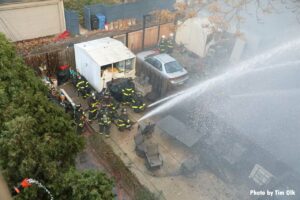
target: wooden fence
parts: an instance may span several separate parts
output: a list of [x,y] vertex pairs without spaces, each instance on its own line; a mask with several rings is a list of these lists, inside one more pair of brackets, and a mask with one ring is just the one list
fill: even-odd
[[[132,52],[136,53],[142,51],[143,43],[144,42],[144,49],[148,49],[155,48],[158,42],[162,35],[168,36],[170,33],[174,31],[174,23],[167,23],[169,24],[158,25],[150,27],[145,29],[145,34],[141,28],[137,30],[131,31],[126,32],[121,34],[116,31],[116,35],[112,35],[110,36],[124,43]],[[74,48],[71,46],[65,46],[67,47],[59,48],[51,47],[46,51],[42,53],[38,53],[38,52],[30,54],[24,57],[24,59],[27,65],[32,67],[36,70],[41,66],[46,66],[50,75],[53,75],[58,67],[66,64],[74,68],[75,68],[75,57]],[[97,37],[99,38],[106,37],[105,35]],[[143,34],[145,36],[143,41]],[[92,38],[95,39],[95,37]]]

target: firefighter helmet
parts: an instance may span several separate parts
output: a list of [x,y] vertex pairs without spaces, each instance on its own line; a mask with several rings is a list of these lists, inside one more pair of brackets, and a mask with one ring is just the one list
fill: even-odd
[[81,104],[78,104],[76,105],[75,106],[78,111],[81,107]]
[[95,92],[92,92],[91,95],[93,100],[96,100],[96,96]]
[[127,109],[126,108],[122,108],[121,111],[121,113],[125,113],[126,114],[127,113]]

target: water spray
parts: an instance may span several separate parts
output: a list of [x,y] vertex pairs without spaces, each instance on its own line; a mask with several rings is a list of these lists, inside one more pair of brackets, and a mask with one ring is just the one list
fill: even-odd
[[[168,109],[192,96],[198,96],[202,94],[209,88],[216,85],[221,82],[230,79],[239,77],[248,73],[255,70],[263,70],[267,69],[274,68],[274,66],[263,66],[263,63],[267,61],[271,58],[275,56],[279,56],[280,54],[285,53],[290,50],[295,50],[299,49],[300,45],[300,39],[298,39],[284,44],[270,50],[264,53],[242,62],[236,65],[226,72],[225,73],[200,83],[186,90],[170,96],[156,102],[150,105],[151,106],[156,105],[164,101],[168,101],[154,109],[148,113],[138,120],[138,122],[157,114],[167,109]],[[258,64],[262,65],[261,67],[257,67]]]
[[50,196],[50,200],[54,200],[54,199],[50,191],[42,184],[38,181],[34,179],[30,178],[25,178],[18,186],[14,187],[13,194],[13,196],[20,194],[22,190],[23,191],[26,188],[30,187],[34,184],[36,185],[40,188],[41,188]]
[[275,96],[290,94],[295,94],[300,92],[300,89],[290,89],[288,90],[272,90],[261,92],[246,93],[230,95],[230,98],[247,98],[258,97]]
[[184,91],[177,93],[166,97],[155,102],[147,106],[149,108],[153,107],[154,106],[162,103],[168,100],[176,97],[184,93]]
[[[282,63],[274,65],[263,66],[260,68],[254,70],[251,72],[256,72],[264,70],[278,68],[285,67],[291,65],[295,65],[300,64],[300,60],[295,60],[297,61],[292,61],[284,63]],[[164,102],[174,98],[183,94],[186,91],[183,91],[176,93],[172,95],[168,96],[153,103],[147,106],[149,108],[153,107],[154,106],[158,105]]]

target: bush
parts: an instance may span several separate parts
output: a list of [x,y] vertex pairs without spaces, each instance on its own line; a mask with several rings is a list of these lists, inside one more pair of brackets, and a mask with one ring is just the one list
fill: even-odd
[[[82,190],[72,190],[72,199],[64,193],[73,186],[68,185],[80,179],[80,183],[72,184],[82,187],[87,187],[84,183],[94,180],[89,186],[91,187],[97,182],[104,183],[105,187],[95,187],[93,194],[101,194],[102,198],[97,199],[111,199],[110,195],[112,184],[103,174],[95,172],[77,172],[73,169],[77,153],[81,151],[84,147],[84,141],[82,137],[77,135],[69,116],[65,114],[63,109],[54,104],[49,102],[47,98],[47,89],[39,78],[37,78],[32,70],[26,67],[23,61],[16,55],[14,47],[7,41],[3,34],[0,34],[0,109],[0,166],[9,186],[11,187],[27,177],[37,179],[47,186],[53,193],[56,199],[66,200],[73,199],[87,199],[82,197],[87,194]],[[47,194],[39,190],[35,187],[31,187],[16,199],[48,199]]]

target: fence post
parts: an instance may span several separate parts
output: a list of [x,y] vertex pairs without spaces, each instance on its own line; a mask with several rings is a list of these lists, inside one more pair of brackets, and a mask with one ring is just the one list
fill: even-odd
[[128,36],[129,38],[128,34],[129,36],[128,32],[126,32],[125,41],[126,39],[125,43],[126,47],[130,48],[128,46]]
[[158,31],[157,40],[157,45],[159,43],[160,39],[160,30],[161,24],[159,22],[158,26],[158,30],[157,33]]
[[90,31],[92,30],[91,23],[91,11],[90,7],[86,6],[84,6],[84,22],[85,28],[89,30]]
[[145,15],[143,15],[143,28],[142,43],[142,50],[144,50],[144,46],[145,36],[146,22],[148,17],[151,17],[151,15],[147,14]]
[[145,33],[146,17],[146,15],[143,15],[143,29],[142,42],[142,51],[144,51],[144,47]]

